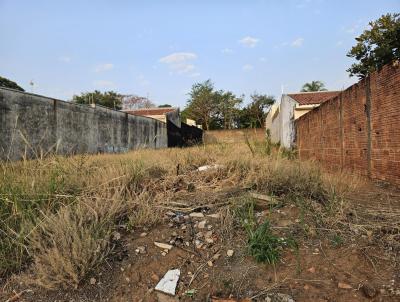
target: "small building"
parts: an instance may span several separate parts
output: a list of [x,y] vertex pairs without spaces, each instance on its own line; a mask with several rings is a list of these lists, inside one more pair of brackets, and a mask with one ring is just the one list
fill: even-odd
[[187,118],[186,120],[186,124],[190,126],[194,126],[198,128],[202,129],[202,125],[197,125],[195,120]]
[[131,109],[121,110],[124,112],[134,115],[148,117],[156,119],[165,123],[167,122],[167,119],[166,114],[172,112],[177,111],[179,115],[179,110],[178,108],[170,107],[165,107],[161,108],[157,107],[158,108],[147,108],[135,109]]
[[275,143],[279,143],[286,148],[292,148],[295,141],[295,132],[294,121],[311,110],[317,107],[322,103],[338,95],[340,91],[319,91],[317,92],[304,92],[288,94],[283,94],[279,103],[273,105],[267,115],[265,124],[267,130],[269,130],[271,141]]

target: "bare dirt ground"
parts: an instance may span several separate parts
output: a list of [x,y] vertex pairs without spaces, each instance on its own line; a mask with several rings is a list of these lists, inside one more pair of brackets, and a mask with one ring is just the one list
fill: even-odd
[[[390,219],[391,215],[400,211],[400,191],[395,188],[367,182],[355,192],[347,194],[349,205],[344,211],[343,229],[337,231],[337,236],[331,236],[333,230],[314,229],[298,204],[284,203],[274,206],[256,200],[254,214],[258,221],[268,218],[276,234],[287,234],[288,230],[297,237],[299,249],[285,249],[279,262],[274,265],[256,263],[248,253],[246,233],[233,220],[226,205],[227,201],[249,195],[249,190],[231,187],[216,191],[198,188],[193,193],[185,189],[176,191],[176,205],[171,208],[166,207],[163,222],[153,227],[130,230],[121,229],[115,241],[115,252],[93,277],[76,290],[62,290],[49,292],[34,288],[27,288],[12,280],[3,285],[3,299],[8,301],[191,301],[291,301],[289,296],[297,301],[400,301],[400,280],[399,253],[400,235]],[[176,268],[181,270],[176,297],[164,296],[153,289],[167,271]],[[174,245],[171,250],[165,251],[154,245],[154,241]],[[188,216],[190,212],[202,213],[205,217],[199,218]],[[227,250],[232,250],[234,255],[228,256]],[[14,294],[22,291],[21,295]]]

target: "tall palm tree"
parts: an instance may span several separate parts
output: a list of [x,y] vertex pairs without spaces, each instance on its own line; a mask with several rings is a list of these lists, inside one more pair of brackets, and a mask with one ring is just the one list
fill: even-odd
[[312,81],[312,82],[304,84],[302,87],[301,92],[308,92],[323,91],[327,91],[323,82],[321,81]]

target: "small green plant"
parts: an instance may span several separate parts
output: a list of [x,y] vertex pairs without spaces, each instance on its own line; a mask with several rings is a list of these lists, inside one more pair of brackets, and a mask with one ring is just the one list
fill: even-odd
[[330,240],[332,245],[332,246],[337,247],[341,246],[344,242],[343,238],[339,235],[338,234],[334,234],[331,238]]
[[281,251],[288,243],[284,238],[280,238],[272,233],[269,221],[267,220],[262,224],[253,232],[250,235],[248,239],[248,247],[250,255],[254,257],[257,262],[261,262],[270,264],[274,264],[279,260]]

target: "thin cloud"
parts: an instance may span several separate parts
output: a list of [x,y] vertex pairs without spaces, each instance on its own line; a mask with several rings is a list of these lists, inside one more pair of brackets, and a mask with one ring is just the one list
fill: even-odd
[[242,70],[246,72],[250,71],[254,69],[253,65],[249,64],[245,64],[244,66],[243,64]]
[[173,53],[164,57],[160,58],[159,62],[160,61],[162,63],[171,64],[184,62],[198,58],[196,57],[198,56],[194,53],[178,52],[177,53]]
[[259,57],[259,61],[264,63],[268,60],[264,57],[261,57],[260,59]]
[[164,57],[160,58],[159,61],[160,62],[167,65],[170,70],[170,74],[187,74],[190,76],[197,73],[195,71],[196,67],[195,66],[192,62],[193,60],[197,59],[197,54],[188,52],[176,52],[178,53],[173,53]]
[[240,42],[239,43],[243,45],[244,47],[253,48],[259,43],[260,39],[254,37],[248,36],[247,36],[238,41]]
[[295,39],[291,44],[292,47],[300,47],[302,46],[304,42],[304,38],[300,38],[302,37]]
[[114,68],[114,65],[111,63],[103,63],[105,64],[100,64],[95,67],[95,72],[101,72],[110,70]]

